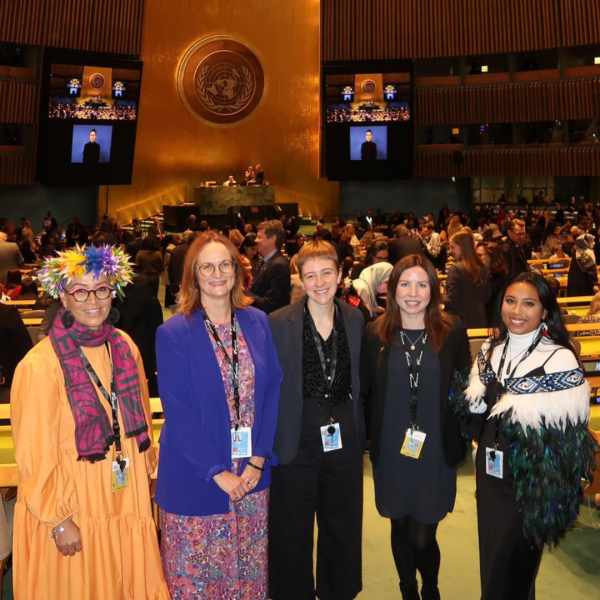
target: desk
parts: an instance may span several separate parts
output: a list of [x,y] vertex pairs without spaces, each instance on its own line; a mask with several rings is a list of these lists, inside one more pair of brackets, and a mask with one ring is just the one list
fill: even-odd
[[43,319],[41,318],[23,318],[22,320],[25,325],[28,326],[37,326],[41,325]]
[[[12,430],[10,425],[0,426],[0,487],[13,487],[18,485],[18,472],[15,459],[14,447],[12,435]],[[152,424],[155,444],[158,448],[158,441],[162,427],[164,423],[164,419],[153,419]],[[151,475],[155,480],[157,470]]]
[[194,190],[194,198],[195,204],[199,205],[201,215],[222,214],[227,214],[230,207],[243,206],[253,206],[268,205],[273,206],[275,203],[275,190],[274,186],[258,186],[224,187],[221,186],[213,187],[196,187]]
[[10,306],[23,307],[33,307],[37,301],[38,300],[12,300],[6,303],[6,304]]

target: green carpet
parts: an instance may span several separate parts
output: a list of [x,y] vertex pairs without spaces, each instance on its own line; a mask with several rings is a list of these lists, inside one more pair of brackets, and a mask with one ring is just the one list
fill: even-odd
[[[600,511],[582,506],[579,521],[575,530],[569,533],[559,547],[550,553],[545,551],[536,585],[536,600],[587,600],[600,597]],[[470,462],[459,470],[457,501],[454,511],[441,524],[438,530],[438,538],[442,557],[439,584],[442,600],[477,600],[480,595],[475,489],[472,463]],[[380,517],[375,508],[372,472],[370,462],[366,456],[365,461],[365,509],[363,531],[363,592],[357,597],[363,600],[397,600],[399,596],[398,580],[391,553],[389,535],[389,520]]]

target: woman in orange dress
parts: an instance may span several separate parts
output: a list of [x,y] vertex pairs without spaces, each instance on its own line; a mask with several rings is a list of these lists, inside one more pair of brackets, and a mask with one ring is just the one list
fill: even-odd
[[111,299],[130,281],[131,269],[121,250],[108,246],[74,249],[48,260],[38,276],[44,290],[64,304],[46,339],[34,347],[17,367],[11,391],[11,417],[19,477],[19,488],[14,520],[14,595],[16,600],[40,598],[68,600],[167,600],[169,596],[161,566],[155,526],[152,517],[148,477],[155,469],[157,458],[153,440],[147,386],[139,351],[128,336],[111,325]]

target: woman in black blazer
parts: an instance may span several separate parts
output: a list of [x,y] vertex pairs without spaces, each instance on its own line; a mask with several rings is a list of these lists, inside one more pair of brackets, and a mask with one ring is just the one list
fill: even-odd
[[449,270],[446,285],[445,311],[461,317],[466,328],[482,328],[487,326],[487,320],[486,305],[490,298],[489,271],[482,263],[476,253],[473,234],[467,230],[461,230],[452,236],[450,240],[450,252],[456,262]]
[[[373,464],[376,502],[379,513],[391,520],[393,554],[399,576],[401,593],[404,600],[439,600],[438,579],[440,552],[436,539],[438,523],[453,509],[456,493],[456,465],[464,459],[464,449],[458,421],[448,403],[452,379],[457,371],[463,371],[465,382],[470,366],[469,342],[465,331],[459,320],[441,311],[439,281],[434,267],[428,260],[418,255],[410,255],[397,263],[390,277],[386,313],[367,327],[362,379],[371,392],[372,414],[370,456]],[[417,569],[420,573],[423,583],[420,597],[416,577]]]
[[[312,600],[316,595],[323,599],[352,600],[362,589],[361,559],[363,483],[362,464],[365,436],[363,408],[359,398],[360,389],[359,368],[364,319],[358,310],[334,299],[341,274],[337,253],[331,244],[320,240],[305,243],[298,254],[297,266],[306,295],[303,299],[270,315],[271,329],[284,376],[282,384],[274,450],[280,465],[274,468],[271,490],[269,533],[269,598],[276,600]],[[318,526],[316,587],[313,573],[313,545],[315,514]]]

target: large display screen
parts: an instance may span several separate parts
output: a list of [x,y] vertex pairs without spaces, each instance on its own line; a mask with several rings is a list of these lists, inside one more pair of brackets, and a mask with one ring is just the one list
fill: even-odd
[[37,179],[43,184],[56,185],[87,185],[130,184],[134,158],[137,122],[139,111],[142,70],[142,61],[114,58],[108,56],[66,52],[46,49],[42,79],[40,142],[38,146]]
[[412,177],[413,134],[412,94],[413,90],[413,63],[409,61],[384,61],[386,62],[326,63],[323,67],[323,172],[329,180],[405,179]]

